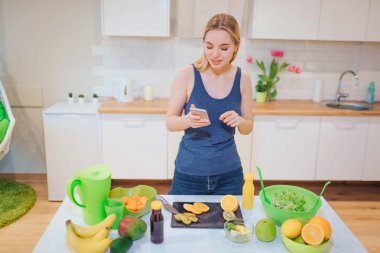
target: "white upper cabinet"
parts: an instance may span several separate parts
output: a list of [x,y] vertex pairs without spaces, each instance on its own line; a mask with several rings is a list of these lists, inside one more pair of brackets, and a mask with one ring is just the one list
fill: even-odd
[[380,157],[379,153],[380,137],[380,117],[374,117],[369,119],[369,125],[367,142],[365,159],[363,173],[363,180],[376,181],[380,181]]
[[380,0],[371,0],[370,3],[370,7],[368,19],[368,24],[366,37],[366,41],[376,41],[376,42],[380,41]]
[[320,8],[320,0],[271,0],[255,0],[253,7],[252,25],[251,38],[256,39],[296,39],[313,40],[317,39],[318,28]]
[[179,0],[178,3],[178,37],[203,37],[204,29],[206,25],[210,18],[216,14],[222,13],[226,13],[234,16],[241,27],[243,18],[244,6],[245,0]]
[[369,9],[369,4],[370,0],[322,0],[320,17],[319,40],[353,41],[365,41],[366,36],[367,24]]
[[102,34],[108,36],[130,36],[153,37],[166,37],[170,36],[170,0],[138,0],[140,1],[132,0],[102,0]]
[[368,125],[368,117],[330,117],[326,116],[321,118],[320,134],[318,152],[316,175],[317,175],[316,180],[362,180],[363,162],[365,157],[365,153]]

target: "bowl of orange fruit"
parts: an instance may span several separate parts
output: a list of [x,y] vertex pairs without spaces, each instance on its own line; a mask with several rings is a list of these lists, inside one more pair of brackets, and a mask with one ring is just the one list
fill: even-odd
[[324,218],[320,216],[315,216],[307,222],[307,220],[294,218],[286,220],[281,227],[281,237],[284,244],[289,251],[293,253],[318,253],[325,252],[330,245],[330,241],[332,230],[330,223]]
[[151,203],[155,198],[157,193],[156,189],[150,186],[146,185],[140,185],[130,188],[117,187],[111,190],[109,194],[109,198],[118,198],[124,202],[125,208],[124,216],[128,216],[141,217],[150,212],[151,210]]

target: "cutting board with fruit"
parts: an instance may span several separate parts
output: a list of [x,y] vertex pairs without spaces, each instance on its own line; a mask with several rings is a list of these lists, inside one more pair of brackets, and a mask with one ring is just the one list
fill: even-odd
[[[199,208],[193,208],[193,206],[197,207],[197,204],[193,202],[173,202],[173,206],[180,214],[191,216],[185,218],[185,220],[190,219],[191,222],[184,222],[180,219],[176,219],[174,213],[172,216],[171,223],[171,227],[176,228],[224,228],[224,224],[225,220],[223,217],[223,211],[219,202],[202,202],[209,208],[202,210],[199,214]],[[242,214],[239,206],[234,213],[237,218],[242,218]]]

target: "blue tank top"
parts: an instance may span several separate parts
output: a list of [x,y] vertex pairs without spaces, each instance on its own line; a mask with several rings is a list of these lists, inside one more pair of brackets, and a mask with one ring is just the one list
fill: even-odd
[[224,173],[235,170],[241,167],[241,162],[237,150],[234,138],[235,128],[229,126],[219,119],[220,115],[227,111],[234,110],[241,116],[241,94],[240,87],[241,71],[238,66],[232,88],[230,92],[225,98],[217,99],[210,96],[206,90],[199,71],[193,65],[194,71],[194,86],[188,102],[184,106],[185,114],[189,112],[192,103],[198,108],[207,110],[211,125],[205,127],[197,128],[190,128],[186,129],[179,146],[179,150],[175,162],[175,166],[176,170],[183,174],[203,176],[210,176]]

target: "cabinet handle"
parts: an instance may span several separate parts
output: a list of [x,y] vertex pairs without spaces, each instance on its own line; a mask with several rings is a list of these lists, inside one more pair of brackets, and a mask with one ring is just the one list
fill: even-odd
[[52,116],[62,118],[79,118],[83,116],[79,114],[46,114],[43,116],[48,116],[46,117]]
[[297,124],[298,124],[298,120],[286,121],[284,121],[276,120],[276,125],[281,128],[286,129],[292,129],[296,128]]
[[124,120],[124,126],[127,127],[140,127],[144,125],[145,123],[145,119],[127,119],[129,120]]
[[354,121],[339,121],[335,122],[335,127],[339,129],[346,129],[344,130],[354,129],[354,128],[356,124]]

